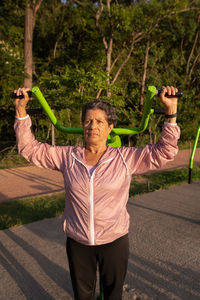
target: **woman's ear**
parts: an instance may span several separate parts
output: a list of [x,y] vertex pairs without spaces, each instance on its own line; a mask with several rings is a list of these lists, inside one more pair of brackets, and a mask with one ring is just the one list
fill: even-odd
[[114,126],[112,123],[110,126],[109,124],[109,134],[111,132]]

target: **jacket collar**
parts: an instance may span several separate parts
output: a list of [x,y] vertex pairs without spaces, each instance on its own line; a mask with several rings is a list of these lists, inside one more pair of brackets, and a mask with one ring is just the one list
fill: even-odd
[[[108,160],[114,159],[114,158],[116,154],[116,153],[112,147],[110,146],[108,146],[105,152],[100,159],[98,163],[99,164],[106,162]],[[81,147],[77,146],[78,147],[74,147],[72,151],[72,155],[78,160],[82,162],[85,166],[86,163],[85,162],[84,153],[85,147]]]

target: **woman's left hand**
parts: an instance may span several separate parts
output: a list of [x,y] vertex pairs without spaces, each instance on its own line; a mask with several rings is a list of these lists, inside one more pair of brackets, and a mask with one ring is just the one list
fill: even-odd
[[[165,107],[165,112],[168,116],[169,115],[177,113],[177,106],[178,100],[176,96],[175,98],[175,95],[178,91],[178,89],[172,86],[163,86],[162,89],[162,91],[160,95],[160,98]],[[170,98],[165,96],[166,93],[168,93],[168,95],[174,95],[174,97]]]

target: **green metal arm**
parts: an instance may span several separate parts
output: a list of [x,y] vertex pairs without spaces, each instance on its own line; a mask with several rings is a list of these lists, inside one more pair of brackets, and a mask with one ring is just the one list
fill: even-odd
[[[143,113],[140,126],[135,128],[114,128],[108,138],[108,144],[114,147],[120,146],[122,144],[118,135],[132,135],[137,134],[142,132],[147,128],[150,116],[154,111],[155,110],[151,109],[153,98],[157,93],[157,89],[153,86],[149,86],[146,97]],[[57,120],[49,105],[42,94],[39,88],[37,86],[32,88],[32,91],[40,103],[52,123],[55,127],[57,129],[64,132],[68,133],[77,134],[82,134],[84,129],[80,128],[68,128],[60,124]]]
[[189,166],[189,174],[188,183],[190,184],[192,180],[192,176],[193,162],[196,149],[197,148],[197,144],[199,139],[200,133],[200,123],[197,129],[196,135],[193,146],[192,152],[190,157]]

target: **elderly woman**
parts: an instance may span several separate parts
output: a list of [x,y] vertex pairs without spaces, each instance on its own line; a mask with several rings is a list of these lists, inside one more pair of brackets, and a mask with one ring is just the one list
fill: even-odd
[[96,280],[96,271],[98,263],[102,280],[105,300],[122,300],[123,285],[127,269],[129,249],[128,241],[129,217],[126,207],[129,196],[129,190],[132,174],[140,174],[157,169],[174,158],[178,150],[177,143],[180,132],[176,123],[177,103],[177,97],[167,98],[165,94],[173,95],[177,92],[176,88],[167,86],[163,88],[160,98],[165,107],[166,117],[161,137],[158,143],[154,145],[148,145],[143,148],[124,147],[114,148],[106,145],[107,138],[117,120],[115,109],[108,103],[100,100],[90,101],[83,106],[82,113],[82,121],[84,132],[85,147],[63,146],[53,146],[36,141],[31,131],[31,119],[26,113],[26,105],[29,100],[27,89],[21,88],[15,91],[19,97],[23,93],[24,99],[15,99],[16,113],[15,128],[19,153],[29,161],[37,166],[61,171],[63,175],[66,193],[66,203],[62,219],[64,232],[68,238],[66,246],[75,300],[94,300]]

